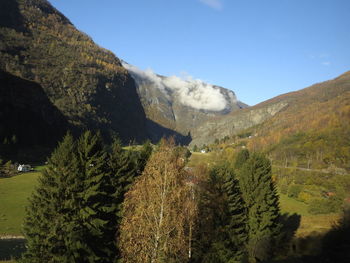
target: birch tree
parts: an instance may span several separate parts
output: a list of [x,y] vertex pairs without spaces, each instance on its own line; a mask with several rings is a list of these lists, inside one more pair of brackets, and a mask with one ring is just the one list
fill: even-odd
[[124,205],[124,214],[120,229],[119,244],[121,249],[124,262],[148,262],[152,263],[167,262],[186,262],[191,252],[191,238],[189,233],[193,226],[193,212],[188,210],[195,209],[191,200],[193,200],[191,192],[193,185],[189,184],[189,176],[184,169],[184,162],[182,157],[171,143],[167,143],[163,142],[158,151],[151,156],[142,175],[136,179],[135,183],[131,189],[126,195]]

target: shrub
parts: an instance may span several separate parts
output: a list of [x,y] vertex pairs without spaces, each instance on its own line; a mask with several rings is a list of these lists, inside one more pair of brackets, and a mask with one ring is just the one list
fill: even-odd
[[339,209],[338,208],[334,199],[314,199],[310,201],[308,208],[308,212],[312,214],[326,214],[335,212]]
[[313,196],[310,193],[306,192],[300,192],[298,196],[298,200],[302,201],[303,202],[308,203],[312,200]]
[[298,198],[299,195],[302,190],[302,186],[297,184],[293,184],[288,187],[288,197],[294,198]]

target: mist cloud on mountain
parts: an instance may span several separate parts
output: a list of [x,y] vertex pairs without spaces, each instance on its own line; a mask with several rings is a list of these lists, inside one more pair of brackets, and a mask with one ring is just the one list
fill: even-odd
[[[177,76],[161,77],[154,73],[150,68],[144,71],[130,64],[123,62],[123,66],[127,69],[134,78],[136,82],[150,82],[162,91],[169,97],[171,93],[179,97],[180,102],[185,105],[199,110],[216,111],[223,111],[227,106],[227,101],[224,95],[221,93],[220,88],[214,86],[206,83],[199,79],[195,79],[190,76],[188,76],[184,79]],[[231,100],[236,101],[236,98],[233,93],[229,95]]]

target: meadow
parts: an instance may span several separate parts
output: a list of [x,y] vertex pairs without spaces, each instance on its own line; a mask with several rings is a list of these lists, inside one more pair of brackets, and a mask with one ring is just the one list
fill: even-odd
[[9,178],[0,178],[0,236],[21,236],[21,227],[23,220],[25,212],[25,207],[32,192],[37,182],[40,172],[38,171],[33,172],[21,173],[13,177]]
[[28,199],[37,184],[38,178],[40,175],[40,171],[43,167],[36,167],[34,172],[21,173],[11,178],[0,178],[0,263],[9,263],[16,262],[10,259],[19,256],[24,250],[24,240],[22,237],[21,227],[25,214],[25,208],[28,202]]
[[336,223],[339,218],[339,214],[335,213],[325,214],[313,215],[308,212],[307,205],[303,202],[291,198],[284,194],[280,194],[280,204],[281,212],[291,214],[295,213],[301,216],[301,220],[300,225],[296,233],[296,237],[301,238],[305,237],[309,235],[318,233],[321,234],[327,231],[331,228],[334,223]]

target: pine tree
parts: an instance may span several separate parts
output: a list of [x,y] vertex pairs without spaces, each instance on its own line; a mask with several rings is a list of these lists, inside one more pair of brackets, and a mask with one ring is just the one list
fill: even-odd
[[65,244],[65,238],[67,233],[67,229],[62,221],[71,219],[72,212],[67,208],[71,193],[69,191],[71,180],[76,174],[77,166],[75,151],[75,144],[72,136],[68,133],[48,160],[48,165],[39,180],[39,185],[30,199],[30,203],[26,210],[26,215],[24,225],[24,232],[27,243],[27,250],[23,257],[23,262],[69,262],[69,260],[58,260],[59,255],[64,255],[68,249]]
[[78,213],[72,225],[69,245],[72,249],[75,262],[114,262],[116,255],[116,247],[115,238],[117,219],[117,203],[115,197],[116,190],[113,186],[112,181],[112,177],[108,170],[107,161],[107,155],[104,151],[101,137],[99,134],[95,135],[88,131],[79,138],[77,145],[77,152],[79,164],[79,170],[80,176],[83,180],[82,189],[80,193],[76,209]]
[[249,158],[250,153],[249,152],[247,149],[244,149],[242,150],[237,154],[235,162],[234,167],[236,170],[241,169],[241,168],[244,164]]
[[140,175],[143,171],[152,152],[152,147],[150,142],[146,142],[142,147],[140,151],[132,150],[127,151],[123,150],[121,142],[119,139],[115,139],[112,145],[112,149],[111,153],[109,157],[109,167],[113,176],[113,184],[117,190],[116,192],[118,196],[118,204],[122,204],[124,197],[125,193],[129,190],[136,177]]
[[269,160],[261,154],[255,153],[245,162],[240,173],[240,186],[242,193],[248,212],[248,250],[250,261],[253,262],[262,261],[270,258],[273,254],[274,242],[280,231],[280,226],[278,222],[279,216],[279,204],[277,192],[271,177],[271,165]]
[[119,224],[122,216],[121,212],[125,194],[129,189],[135,178],[138,175],[137,158],[136,154],[131,151],[124,151],[120,140],[116,139],[112,145],[112,150],[109,159],[109,167],[111,171],[112,177],[112,184],[116,190],[115,194],[117,209],[117,216],[118,214],[117,224]]
[[228,211],[227,215],[228,219],[228,223],[225,228],[229,238],[228,239],[230,242],[231,253],[230,258],[228,262],[241,262],[244,260],[246,252],[245,249],[247,238],[247,223],[246,225],[247,216],[245,206],[239,184],[238,180],[235,179],[235,175],[232,169],[226,164],[226,172],[224,184],[223,188],[227,197],[227,206]]
[[[146,142],[138,152],[136,149],[128,150],[123,150],[121,141],[116,137],[112,144],[111,151],[109,155],[108,165],[112,175],[111,182],[115,190],[114,196],[115,200],[117,218],[116,219],[116,227],[117,235],[118,237],[119,228],[122,218],[122,206],[125,198],[125,194],[130,188],[137,176],[141,175],[145,167],[149,157],[152,152],[152,147],[150,142]],[[118,257],[120,256],[120,252],[118,247],[117,252]]]
[[99,262],[104,263],[115,261],[117,252],[115,243],[116,219],[117,208],[114,196],[116,191],[111,182],[111,177],[107,170],[106,154],[103,150],[102,142],[99,135],[94,135],[90,132],[85,132],[76,143],[71,135],[67,135],[49,159],[47,168],[41,177],[39,185],[30,201],[25,221],[24,230],[28,248],[23,258],[22,262]]
[[153,149],[151,142],[148,139],[142,146],[141,150],[139,152],[138,159],[137,157],[138,174],[142,174],[143,170],[144,170],[149,159],[152,153]]
[[202,262],[212,263],[243,262],[245,255],[245,248],[247,232],[246,227],[246,212],[243,199],[240,191],[238,182],[235,178],[233,168],[227,163],[213,167],[210,173],[206,197],[207,201],[204,208],[203,215],[207,221],[206,226],[206,230],[203,241],[210,244],[204,245],[207,249],[204,254]]

